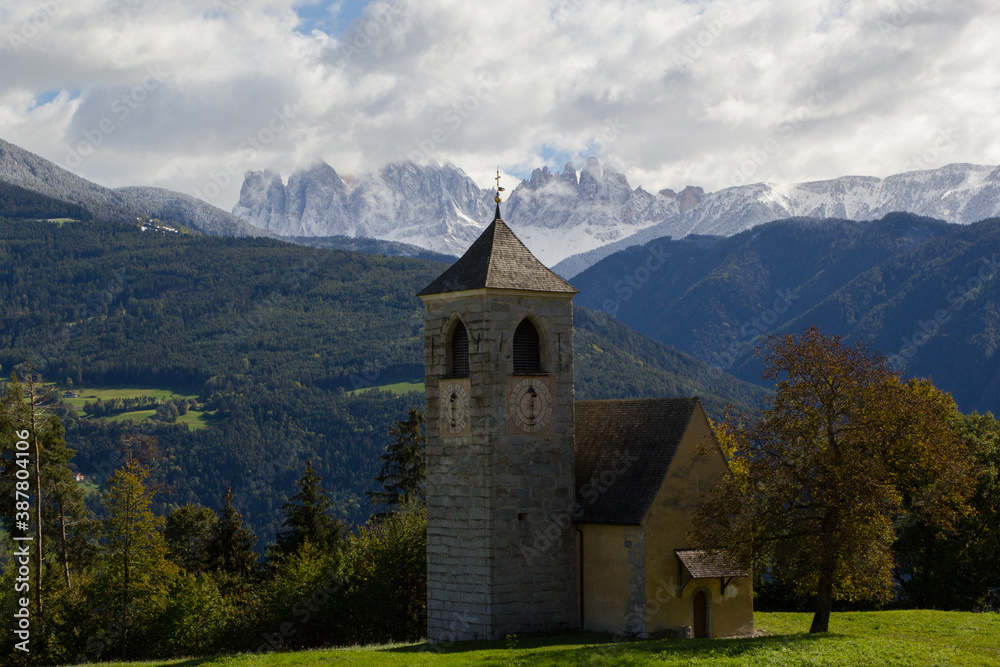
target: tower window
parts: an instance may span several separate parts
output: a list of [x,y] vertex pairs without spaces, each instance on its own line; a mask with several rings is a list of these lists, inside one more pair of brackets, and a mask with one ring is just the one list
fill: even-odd
[[452,334],[451,343],[451,377],[466,377],[470,376],[469,344],[467,331],[465,325],[460,321]]
[[513,338],[513,370],[514,374],[542,373],[539,335],[533,324],[526,318],[518,325]]

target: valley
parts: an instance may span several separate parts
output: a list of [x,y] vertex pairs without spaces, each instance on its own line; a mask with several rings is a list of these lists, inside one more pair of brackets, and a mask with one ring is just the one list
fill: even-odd
[[[60,226],[20,220],[0,224],[0,319],[0,366],[5,375],[27,360],[64,391],[80,391],[61,411],[77,468],[90,477],[116,460],[120,437],[133,430],[156,436],[164,461],[157,475],[172,491],[156,499],[159,512],[193,501],[217,508],[228,485],[237,490],[240,509],[262,542],[271,538],[281,522],[277,512],[309,458],[336,502],[335,515],[352,525],[365,522],[373,508],[363,494],[373,488],[380,453],[391,440],[387,429],[411,407],[422,408],[422,309],[414,294],[441,272],[443,263],[303,246],[272,240],[142,232],[137,226],[95,221]],[[766,391],[724,374],[716,376],[708,365],[631,331],[605,314],[577,308],[577,397],[588,398],[701,395],[710,414],[720,416],[729,402],[746,409],[760,401]],[[79,410],[88,402],[139,399],[144,395],[159,401],[194,400],[197,405],[167,421],[150,418],[157,408],[114,410],[102,420]]]
[[1000,67],[995,66],[1000,2],[650,0],[471,3],[451,1],[4,2],[0,110],[0,613],[0,665],[493,665],[1000,665],[1000,256]]

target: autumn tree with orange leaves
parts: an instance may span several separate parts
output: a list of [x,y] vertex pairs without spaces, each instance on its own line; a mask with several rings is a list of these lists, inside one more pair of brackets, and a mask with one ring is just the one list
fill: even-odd
[[911,512],[947,533],[968,510],[967,501],[973,486],[969,448],[952,425],[959,414],[952,398],[925,380],[904,381],[888,367],[885,357],[862,344],[846,346],[841,337],[824,335],[815,326],[798,335],[771,335],[756,352],[765,364],[764,378],[776,382],[775,393],[759,413],[731,417],[717,432],[729,459],[729,473],[704,502],[696,516],[692,536],[703,547],[725,549],[742,567],[766,567],[783,573],[803,593],[814,592],[818,598],[810,632],[827,632],[833,600],[888,599],[891,593],[896,519]]

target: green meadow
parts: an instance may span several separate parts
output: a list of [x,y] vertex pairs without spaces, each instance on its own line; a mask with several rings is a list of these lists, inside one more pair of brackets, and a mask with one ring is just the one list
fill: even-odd
[[401,395],[411,392],[423,392],[425,388],[424,382],[420,381],[405,381],[379,385],[371,386],[349,391],[346,393],[353,395],[374,390],[379,390]]
[[964,667],[994,667],[1000,663],[1000,614],[932,611],[841,612],[833,615],[829,634],[808,635],[811,614],[789,613],[756,613],[756,628],[768,636],[740,639],[611,642],[609,636],[589,633],[571,633],[532,637],[509,637],[506,641],[461,643],[439,650],[423,644],[363,647],[133,663],[137,667],[158,665],[232,667],[305,667],[340,664],[366,666],[396,665],[469,666],[539,666],[546,667],[588,665],[604,666],[687,665],[712,666],[789,666],[956,665]]
[[[86,387],[72,389],[81,395],[75,398],[62,398],[65,402],[81,412],[86,402],[93,402],[99,399],[103,401],[118,398],[136,398],[146,396],[150,396],[164,402],[178,398],[190,399],[198,397],[197,393],[180,392],[176,390],[156,387],[137,387],[115,386],[113,387]],[[178,416],[175,423],[188,425],[189,429],[195,430],[209,426],[211,414],[197,410],[189,410],[187,414]],[[115,422],[130,421],[139,422],[150,417],[155,414],[155,410],[138,410],[114,415],[105,418],[109,421]],[[62,389],[59,394],[64,394],[66,390]]]

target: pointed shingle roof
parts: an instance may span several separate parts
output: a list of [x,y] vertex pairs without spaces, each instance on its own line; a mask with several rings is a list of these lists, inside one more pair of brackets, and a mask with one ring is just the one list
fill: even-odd
[[416,294],[421,296],[485,288],[521,290],[575,294],[577,290],[534,257],[500,217],[498,205],[495,219],[459,260],[428,286]]
[[[576,519],[580,523],[623,525],[641,525],[663,483],[680,443],[699,404],[698,397],[686,398],[657,398],[575,401],[575,468],[579,514]],[[614,472],[611,483],[601,477],[610,471]]]

